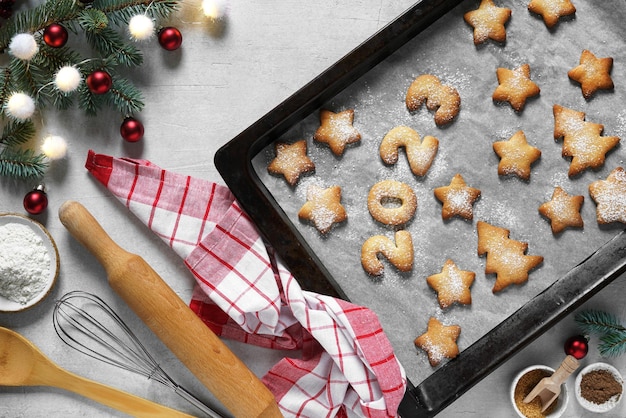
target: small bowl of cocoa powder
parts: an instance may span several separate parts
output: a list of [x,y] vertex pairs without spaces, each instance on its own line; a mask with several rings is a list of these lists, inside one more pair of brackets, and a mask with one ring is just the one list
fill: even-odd
[[611,410],[617,406],[621,400],[623,392],[624,382],[620,372],[614,367],[606,363],[599,362],[588,365],[578,373],[575,383],[575,392],[576,398],[581,406],[589,411],[596,413],[603,413]]
[[519,372],[515,377],[511,386],[510,395],[511,400],[514,410],[520,418],[556,418],[561,417],[567,407],[569,398],[568,393],[567,386],[563,384],[558,398],[550,405],[546,411],[541,412],[542,405],[539,396],[527,404],[523,402],[524,399],[539,382],[542,378],[551,376],[555,370],[545,365],[534,365],[526,368]]

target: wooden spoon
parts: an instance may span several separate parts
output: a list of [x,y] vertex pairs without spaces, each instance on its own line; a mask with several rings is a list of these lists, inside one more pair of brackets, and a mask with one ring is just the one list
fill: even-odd
[[561,386],[570,375],[578,368],[579,364],[578,360],[573,355],[567,355],[559,367],[551,376],[543,378],[539,382],[523,400],[524,403],[529,403],[539,395],[542,405],[541,412],[544,412],[558,397],[561,391]]
[[136,417],[191,417],[191,416],[175,410],[82,377],[65,370],[50,360],[34,345],[28,340],[19,334],[6,328],[0,327],[0,385],[7,386],[50,386],[70,391],[86,397],[105,405]]

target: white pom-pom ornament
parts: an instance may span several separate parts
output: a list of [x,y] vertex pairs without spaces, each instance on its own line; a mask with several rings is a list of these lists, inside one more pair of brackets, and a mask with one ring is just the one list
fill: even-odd
[[216,20],[220,20],[226,15],[227,9],[227,0],[202,0],[202,9],[205,16],[212,19]]
[[69,93],[75,91],[78,87],[82,79],[82,75],[76,67],[72,66],[64,66],[56,73],[54,82],[57,88],[61,91],[65,93]]
[[67,143],[65,139],[61,136],[49,135],[43,141],[41,146],[41,150],[49,159],[53,160],[57,160],[65,157],[67,153]]
[[36,41],[33,35],[26,33],[15,34],[11,40],[9,44],[9,52],[14,56],[20,59],[28,61],[38,52],[38,46]]
[[18,92],[12,94],[9,98],[6,104],[6,112],[12,117],[19,120],[26,120],[30,118],[34,113],[35,109],[35,103],[33,99],[25,93]]
[[155,28],[155,23],[149,16],[143,15],[137,15],[131,18],[128,26],[129,32],[132,38],[137,41],[141,41],[149,39],[154,34]]

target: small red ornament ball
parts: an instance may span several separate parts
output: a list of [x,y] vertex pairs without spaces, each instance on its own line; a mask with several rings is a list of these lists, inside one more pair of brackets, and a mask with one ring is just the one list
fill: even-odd
[[136,142],[142,139],[144,134],[144,127],[142,123],[136,119],[132,117],[126,117],[120,127],[120,133],[124,140],[131,142]]
[[25,209],[29,214],[36,215],[40,214],[47,208],[48,204],[48,199],[46,194],[42,187],[40,186],[29,192],[25,196],[23,201],[23,205]]
[[43,34],[43,39],[45,43],[49,46],[54,48],[58,48],[63,47],[66,43],[68,39],[68,33],[66,28],[61,25],[56,23],[52,23],[44,29]]
[[571,337],[567,339],[564,345],[565,353],[574,357],[579,360],[585,357],[588,351],[588,341],[586,337],[582,335],[577,335]]
[[181,46],[182,42],[182,34],[177,28],[173,27],[165,27],[160,30],[158,34],[158,41],[162,48],[169,51],[173,51],[177,49]]
[[112,79],[109,73],[105,71],[101,70],[96,70],[87,76],[86,83],[90,91],[94,94],[98,95],[107,93],[110,89],[112,85]]

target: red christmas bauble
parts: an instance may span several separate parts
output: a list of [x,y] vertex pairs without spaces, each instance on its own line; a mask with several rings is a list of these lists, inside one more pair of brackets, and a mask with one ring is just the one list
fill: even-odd
[[68,39],[68,33],[65,27],[61,25],[56,23],[52,23],[44,29],[43,35],[43,39],[45,43],[49,46],[54,48],[58,48],[63,47],[66,43]]
[[588,351],[588,341],[586,337],[582,335],[577,335],[571,337],[567,339],[564,345],[565,353],[574,357],[579,360],[585,357]]
[[144,132],[144,127],[142,123],[136,119],[132,117],[127,117],[123,122],[120,127],[120,134],[126,141],[131,142],[136,142],[143,138]]
[[96,70],[87,76],[86,83],[90,91],[94,94],[103,94],[107,93],[110,89],[112,85],[112,79],[109,73],[105,71],[101,70]]
[[36,215],[40,214],[47,208],[48,204],[48,199],[46,194],[42,186],[38,186],[38,187],[31,191],[26,194],[23,201],[23,205],[26,211],[31,214]]
[[169,51],[173,51],[177,49],[181,46],[182,42],[182,34],[177,28],[173,27],[165,27],[160,30],[158,34],[158,41],[162,48]]

